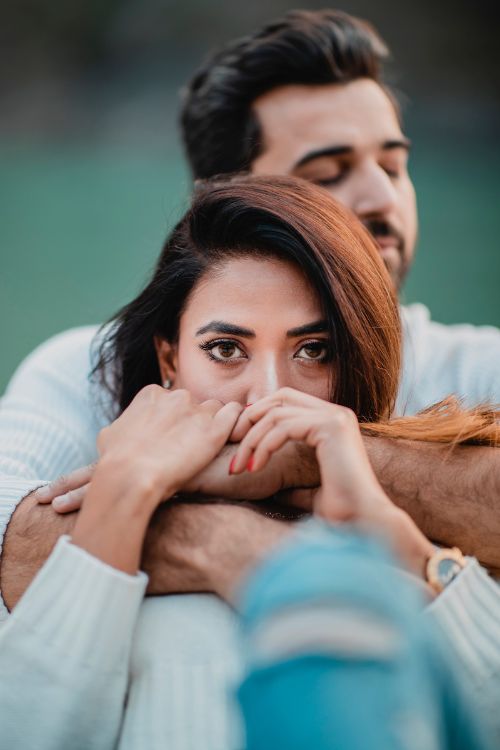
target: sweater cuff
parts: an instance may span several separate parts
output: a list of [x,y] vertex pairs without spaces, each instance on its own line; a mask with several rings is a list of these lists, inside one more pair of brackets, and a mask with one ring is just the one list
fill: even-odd
[[5,627],[9,627],[18,621],[36,633],[41,640],[56,645],[59,652],[71,658],[88,663],[98,663],[101,670],[112,669],[127,657],[140,606],[144,597],[148,578],[143,572],[131,576],[108,565],[72,543],[69,536],[61,536],[52,553],[14,609]]
[[[0,511],[0,556],[3,549],[3,543],[6,531],[11,518],[18,504],[30,493],[46,483],[45,481],[32,479],[6,478],[2,476],[1,480]],[[1,590],[0,591],[0,623],[9,617],[9,612],[4,602]],[[1,577],[0,579],[0,588],[1,586]]]
[[480,566],[476,559],[469,558],[468,563],[453,582],[442,592],[426,610],[427,616],[436,621],[444,632],[454,652],[469,673],[471,683],[480,688],[485,676],[500,672],[500,632],[498,625],[500,618],[500,587],[489,576],[485,569]]

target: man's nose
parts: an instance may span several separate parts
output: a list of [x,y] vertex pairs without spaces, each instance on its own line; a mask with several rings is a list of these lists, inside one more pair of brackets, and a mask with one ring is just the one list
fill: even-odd
[[254,403],[262,398],[273,394],[280,388],[288,385],[285,373],[283,373],[277,362],[273,359],[269,358],[264,362],[256,363],[249,374],[249,383],[247,391],[247,403]]
[[358,182],[352,207],[354,211],[360,218],[364,218],[374,215],[385,215],[391,213],[396,206],[397,198],[397,194],[396,189],[388,173],[377,163],[368,165],[358,176]]

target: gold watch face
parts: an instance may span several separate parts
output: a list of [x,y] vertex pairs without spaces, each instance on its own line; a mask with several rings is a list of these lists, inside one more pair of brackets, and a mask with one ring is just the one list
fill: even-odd
[[458,548],[442,549],[435,552],[433,556],[429,559],[427,567],[427,580],[436,591],[442,591],[459,573],[465,567],[465,560],[462,554]]
[[437,566],[436,575],[442,586],[445,587],[456,577],[462,568],[462,566],[454,559],[446,558],[439,561]]

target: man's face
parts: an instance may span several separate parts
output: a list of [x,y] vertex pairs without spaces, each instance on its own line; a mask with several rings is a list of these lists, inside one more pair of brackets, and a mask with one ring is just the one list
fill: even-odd
[[282,174],[298,176],[325,187],[334,197],[353,211],[375,237],[382,257],[398,289],[412,261],[417,233],[417,218],[415,192],[407,170],[409,143],[402,133],[394,107],[384,90],[372,79],[359,79],[350,83],[312,86],[304,85],[285,86],[272,90],[256,100],[252,106],[263,130],[263,153],[252,163],[251,172],[255,174]]

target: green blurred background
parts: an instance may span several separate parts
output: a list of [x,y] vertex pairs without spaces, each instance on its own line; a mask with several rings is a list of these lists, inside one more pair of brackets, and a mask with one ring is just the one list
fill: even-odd
[[[298,5],[272,0],[202,2],[198,0],[10,0],[4,7],[0,35],[2,116],[0,120],[0,319],[1,330],[0,391],[21,359],[43,339],[68,327],[103,321],[138,290],[151,268],[169,227],[185,206],[190,184],[176,127],[179,90],[211,48]],[[476,3],[418,0],[407,2],[343,2],[342,9],[372,20],[394,52],[389,79],[407,95],[404,111],[406,128],[414,144],[411,167],[419,201],[421,227],[418,257],[403,294],[404,301],[424,301],[438,321],[500,324],[500,301],[497,289],[500,276],[500,148],[500,69],[497,50],[499,4],[482,0]],[[299,7],[322,7],[304,0]]]

